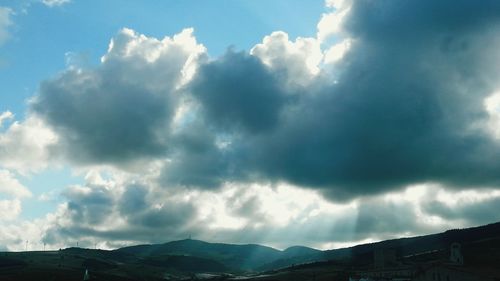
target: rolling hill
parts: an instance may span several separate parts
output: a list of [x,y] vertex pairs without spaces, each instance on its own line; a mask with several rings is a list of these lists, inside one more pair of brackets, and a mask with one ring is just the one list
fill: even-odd
[[266,276],[281,275],[275,280],[303,280],[321,273],[325,276],[344,276],[343,270],[350,268],[368,268],[373,266],[374,251],[381,249],[391,249],[396,253],[399,263],[423,263],[434,260],[447,258],[450,244],[454,242],[461,242],[466,264],[474,266],[488,266],[495,269],[500,263],[500,222],[478,227],[450,230],[442,233],[415,237],[389,240],[340,249],[323,251],[301,246],[295,246],[282,251],[269,247],[254,244],[240,245],[207,242],[189,239],[159,244],[131,246],[109,251],[77,248],[70,248],[57,251],[21,252],[0,252],[0,280],[81,280],[86,269],[90,271],[92,280],[188,280],[194,278],[220,280],[231,280],[232,276],[239,275],[251,280],[257,272],[267,271]]
[[291,247],[283,251],[268,247],[254,244],[240,245],[217,243],[210,243],[202,241],[190,239],[175,241],[162,244],[150,245],[142,245],[127,247],[116,250],[116,252],[122,253],[133,254],[142,257],[146,257],[162,255],[179,255],[192,256],[215,260],[236,271],[258,269],[264,265],[280,259],[285,259],[322,252],[321,251],[306,247],[299,246]]

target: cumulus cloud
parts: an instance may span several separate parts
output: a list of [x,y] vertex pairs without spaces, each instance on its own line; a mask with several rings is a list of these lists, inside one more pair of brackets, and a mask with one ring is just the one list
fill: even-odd
[[[202,67],[193,81],[193,94],[200,102],[207,119],[234,138],[231,145],[237,156],[227,158],[247,173],[258,175],[267,180],[284,180],[298,185],[319,188],[330,198],[339,200],[350,199],[360,195],[379,193],[418,182],[441,182],[454,186],[486,186],[498,184],[498,144],[476,125],[487,121],[483,102],[498,85],[494,77],[497,75],[495,49],[483,46],[498,46],[497,34],[499,18],[490,10],[496,10],[498,5],[493,2],[478,6],[464,3],[446,6],[429,1],[400,5],[383,2],[356,1],[342,20],[345,32],[353,39],[347,52],[337,66],[337,78],[325,77],[301,94],[300,88],[259,88],[276,78],[279,85],[286,85],[286,80],[281,77],[275,78],[278,71],[264,71],[256,67],[252,60],[241,60],[231,57],[231,62],[239,61],[237,69],[223,57]],[[265,40],[264,45],[275,39],[283,47],[286,38],[278,32]],[[471,9],[485,15],[479,20],[471,16],[464,18],[463,11]],[[419,9],[436,11],[439,15],[409,16]],[[253,52],[269,60],[263,45],[258,45]],[[237,91],[225,85],[244,85],[243,90]],[[250,83],[257,76],[260,83],[243,84],[240,79]],[[234,80],[239,73],[245,74],[238,80]],[[273,102],[284,98],[287,102]],[[255,130],[264,126],[267,130]]]
[[101,246],[108,247],[114,243],[126,243],[152,241],[158,242],[165,241],[166,237],[170,239],[179,239],[187,236],[186,227],[197,222],[194,205],[181,195],[160,190],[154,188],[154,183],[146,184],[135,176],[120,176],[120,173],[114,173],[111,179],[95,181],[96,178],[88,177],[85,186],[70,186],[61,194],[66,198],[67,202],[63,204],[55,215],[44,236],[43,241],[52,245],[66,245],[75,241],[80,241],[82,246],[94,244],[97,240],[102,242],[110,240],[110,244]]
[[[44,236],[43,241],[55,247],[80,241],[80,246],[91,245],[96,241],[113,241],[105,247],[137,243],[154,242],[163,242],[169,240],[182,239],[191,235],[196,238],[205,240],[237,243],[258,242],[284,247],[291,243],[317,245],[321,242],[330,241],[332,233],[340,241],[352,241],[355,232],[347,230],[345,222],[350,221],[352,227],[357,212],[354,204],[334,205],[314,192],[286,185],[274,186],[253,185],[244,187],[239,185],[229,184],[216,191],[207,190],[201,191],[186,189],[166,190],[150,182],[138,182],[134,176],[123,179],[113,178],[99,183],[90,180],[83,186],[70,186],[63,194],[69,202],[62,205]],[[315,227],[315,231],[311,231],[311,227]]]
[[318,40],[322,43],[326,43],[329,38],[335,35],[339,35],[343,30],[343,26],[344,20],[350,11],[352,1],[346,0],[328,0],[326,2],[326,6],[335,9],[331,12],[323,14],[317,26],[317,36]]
[[[431,195],[440,200],[447,197],[463,200],[474,197],[477,204],[490,202],[491,191],[453,191],[439,186],[423,185],[410,187],[403,190],[373,197],[363,198],[347,203],[334,203],[327,200],[317,192],[286,184],[270,185],[254,185],[226,184],[219,190],[205,190],[201,191],[186,189],[165,190],[151,182],[130,175],[123,177],[113,173],[109,180],[96,181],[89,178],[85,185],[68,187],[63,193],[67,201],[47,224],[47,229],[42,240],[52,247],[62,247],[72,245],[77,241],[83,246],[91,246],[98,242],[103,247],[113,247],[141,243],[156,243],[185,238],[191,235],[197,239],[217,242],[240,243],[261,243],[281,248],[296,244],[325,248],[353,245],[361,241],[373,241],[404,236],[413,236],[479,223],[473,221],[472,216],[457,214],[461,219],[436,218],[436,209],[430,209],[428,199]],[[482,208],[482,221],[491,221],[498,217],[493,208]],[[493,206],[493,201],[488,206]]]
[[12,10],[9,8],[0,6],[0,46],[3,45],[10,35],[8,29],[12,24],[10,17],[12,14]]
[[327,64],[331,64],[341,60],[348,51],[352,43],[352,39],[344,39],[344,40],[332,46],[327,50],[325,52],[324,59],[324,63]]
[[279,32],[273,32],[270,36],[265,36],[262,43],[256,45],[250,50],[250,54],[256,56],[274,72],[284,77],[288,84],[307,86],[320,71],[319,65],[323,57],[319,42],[314,38],[297,38],[294,42],[290,41],[287,33],[281,31]]
[[4,123],[6,119],[7,120],[13,119],[14,115],[9,111],[7,111],[0,114],[0,127],[1,129],[3,125],[3,121]]
[[[42,218],[32,221],[20,221],[22,220],[12,221],[8,220],[3,223],[0,219],[0,244],[8,251],[23,251],[27,248],[29,250],[44,250],[44,244],[40,239],[45,231],[47,226],[51,221],[49,217]],[[16,207],[18,203],[14,203],[14,206],[9,207]],[[0,200],[0,207],[2,204]]]
[[[50,148],[57,143],[58,139],[57,135],[41,120],[33,115],[21,122],[15,120],[5,131],[0,133],[0,167],[11,169],[23,174],[38,171],[48,166],[50,160],[56,161],[56,157]],[[3,116],[12,116],[4,113]]]
[[[0,222],[3,221],[12,221],[16,219],[20,213],[21,211],[21,203],[19,199],[16,199],[12,200],[0,200]],[[2,179],[0,179],[0,184],[2,185],[5,183],[1,183]]]
[[193,72],[193,61],[197,60],[204,52],[204,47],[196,42],[192,34],[193,29],[187,29],[172,38],[166,37],[161,40],[140,35],[129,29],[124,29],[111,41],[108,52],[102,57],[100,66],[93,70],[75,68],[71,68],[56,77],[41,84],[39,93],[33,100],[31,106],[32,111],[45,120],[58,135],[60,139],[59,149],[71,160],[78,163],[122,163],[165,154],[167,149],[170,123],[180,96],[174,92]]
[[10,171],[6,170],[0,170],[0,193],[6,194],[12,196],[16,198],[28,197],[32,195],[30,191],[18,181],[15,177]]
[[216,133],[213,129],[209,128],[210,124],[206,124],[203,120],[196,119],[184,125],[182,129],[178,130],[172,139],[172,144],[176,149],[169,154],[168,160],[164,163],[160,179],[159,180],[163,186],[168,187],[182,186],[196,188],[207,188],[212,189],[220,187],[224,182],[229,181],[233,178],[240,179],[243,177],[235,168],[232,160],[234,153],[230,147],[230,143],[222,136],[218,137]]
[[[319,190],[333,200],[350,200],[361,195],[376,194],[417,183],[438,182],[454,186],[493,186],[499,183],[499,144],[483,126],[490,118],[483,101],[498,89],[497,47],[500,43],[496,35],[499,28],[498,3],[488,1],[480,4],[422,1],[401,5],[386,1],[345,1],[333,11],[345,13],[340,20],[345,39],[327,51],[327,60],[335,60],[335,75],[320,69],[322,57],[317,39],[299,38],[291,42],[285,32],[276,32],[266,37],[248,53],[231,50],[217,59],[204,60],[205,48],[196,42],[190,28],[171,38],[156,40],[124,28],[113,40],[99,67],[92,70],[72,68],[43,83],[32,104],[32,111],[42,117],[58,135],[63,152],[75,162],[88,164],[103,163],[118,164],[139,159],[165,159],[164,181],[167,185],[216,186],[229,181],[282,181]],[[471,16],[463,11],[476,11],[481,17]],[[430,10],[432,14],[417,12]]]
[[190,84],[192,93],[201,103],[207,117],[215,125],[229,130],[234,128],[257,133],[274,129],[279,120],[280,112],[286,102],[287,97],[278,80],[257,58],[243,53],[234,53],[230,51],[225,55],[217,60],[201,66],[195,80]]
[[441,194],[435,197],[436,198],[425,203],[422,207],[429,215],[436,216],[443,220],[458,222],[468,225],[477,225],[490,223],[500,220],[500,216],[496,210],[500,203],[500,192],[497,190],[486,191],[481,193],[473,190],[469,190],[454,195],[453,197],[449,197],[443,194]]

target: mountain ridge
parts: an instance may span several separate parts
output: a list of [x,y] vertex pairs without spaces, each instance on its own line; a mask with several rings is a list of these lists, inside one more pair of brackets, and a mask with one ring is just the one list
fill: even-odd
[[452,242],[466,243],[491,237],[500,237],[500,222],[460,229],[452,229],[439,233],[409,237],[404,237],[357,245],[350,247],[326,250],[320,250],[304,246],[292,246],[282,250],[257,244],[237,244],[215,243],[192,239],[186,239],[157,244],[140,245],[121,248],[114,251],[136,254],[142,256],[165,254],[176,255],[188,255],[217,260],[229,268],[247,271],[260,271],[273,270],[277,268],[283,268],[298,264],[322,261],[355,261],[368,264],[373,258],[373,252],[378,249],[389,248],[395,250],[398,256],[407,256],[429,251],[447,249]]
[[[332,274],[342,274],[354,268],[374,268],[374,253],[379,250],[391,250],[395,255],[395,264],[424,264],[430,261],[449,261],[450,244],[457,242],[461,244],[467,266],[487,266],[494,269],[500,260],[500,222],[486,225],[462,229],[452,229],[440,233],[387,240],[344,248],[323,251],[302,246],[293,246],[283,250],[278,250],[271,247],[254,244],[238,244],[211,243],[199,240],[187,239],[158,244],[150,244],[136,245],[113,250],[102,250],[79,248],[68,248],[57,251],[3,252],[0,256],[0,280],[38,280],[42,279],[71,281],[81,280],[83,273],[88,269],[95,280],[165,280],[166,276],[171,280],[188,280],[197,274],[219,278],[214,280],[238,280],[238,275],[250,280],[259,280],[258,276],[276,276],[280,274],[288,274],[292,276],[302,276],[298,280],[309,274],[332,271]],[[286,275],[279,280],[289,280]]]
[[192,239],[184,239],[182,240],[172,241],[160,244],[149,244],[124,247],[114,251],[137,255],[142,257],[166,254],[173,255],[183,255],[196,256],[218,260],[230,268],[248,270],[252,270],[260,267],[267,263],[286,257],[289,258],[306,253],[317,252],[322,252],[319,250],[303,246],[292,246],[282,251],[271,247],[257,244],[239,244],[211,243],[204,241]]

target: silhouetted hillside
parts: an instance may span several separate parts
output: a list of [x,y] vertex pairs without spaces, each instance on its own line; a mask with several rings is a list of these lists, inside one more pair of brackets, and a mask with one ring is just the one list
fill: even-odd
[[291,258],[301,256],[306,256],[318,254],[322,252],[322,251],[315,249],[307,247],[301,246],[293,246],[286,249],[282,252],[281,258]]
[[449,230],[443,233],[407,238],[388,240],[375,243],[365,244],[343,249],[329,250],[324,252],[321,258],[330,260],[353,259],[364,259],[364,257],[370,258],[374,250],[379,249],[395,249],[398,256],[403,256],[414,255],[420,253],[448,249],[452,242],[458,242],[465,245],[476,241],[493,238],[500,237],[500,222],[488,225],[463,229],[459,229]]
[[191,256],[184,256],[169,255],[165,256],[156,256],[148,257],[142,260],[143,263],[154,266],[186,272],[199,273],[205,272],[207,273],[227,272],[231,270],[219,262],[213,260]]
[[254,269],[264,264],[277,259],[281,256],[282,252],[273,248],[254,244],[244,245],[239,245],[216,243],[209,243],[197,240],[189,239],[176,241],[163,244],[149,245],[142,245],[122,248],[117,250],[117,252],[130,253],[143,257],[165,255],[183,255],[194,256],[214,260],[219,262],[230,268],[235,269],[249,270]]
[[322,273],[326,279],[337,278],[344,280],[344,276],[349,268],[373,268],[374,251],[381,249],[390,249],[394,251],[400,264],[419,263],[447,259],[451,242],[459,242],[462,246],[465,265],[495,268],[500,262],[500,222],[484,226],[458,230],[450,230],[442,233],[417,237],[396,239],[333,250],[322,251],[300,246],[291,247],[283,251],[259,245],[237,245],[217,243],[210,243],[190,239],[154,245],[142,245],[127,247],[111,251],[76,248],[70,248],[58,251],[34,252],[5,252],[0,254],[0,280],[81,280],[86,269],[94,280],[187,280],[197,276],[216,276],[217,280],[230,280],[227,273],[247,275],[249,271],[268,271],[267,276],[277,277],[276,280],[305,280]]
[[[442,233],[408,238],[395,239],[378,242],[359,245],[351,247],[322,251],[309,251],[307,254],[281,258],[259,267],[260,270],[269,270],[287,267],[304,263],[312,263],[320,261],[338,261],[347,262],[351,264],[365,265],[373,262],[373,254],[376,249],[390,249],[395,250],[398,257],[408,256],[431,252],[436,256],[438,251],[440,256],[447,256],[449,247],[454,242],[458,242],[464,245],[464,250],[468,249],[470,244],[485,240],[492,241],[497,241],[492,239],[500,239],[500,223],[494,223],[488,225],[463,229],[453,229]],[[427,259],[432,258],[427,255],[419,258]],[[486,248],[495,249],[490,243]]]

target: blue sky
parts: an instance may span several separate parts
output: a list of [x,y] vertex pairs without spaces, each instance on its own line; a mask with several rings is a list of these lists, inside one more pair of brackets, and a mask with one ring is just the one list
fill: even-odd
[[298,244],[326,249],[391,238],[419,235],[499,221],[500,183],[500,68],[500,4],[496,1],[408,1],[332,0],[322,1],[280,0],[148,1],[48,0],[0,1],[0,249],[20,250],[29,239],[31,249],[68,247],[75,244],[111,248],[140,243],[158,243],[188,237],[215,242],[260,243],[282,248]]

